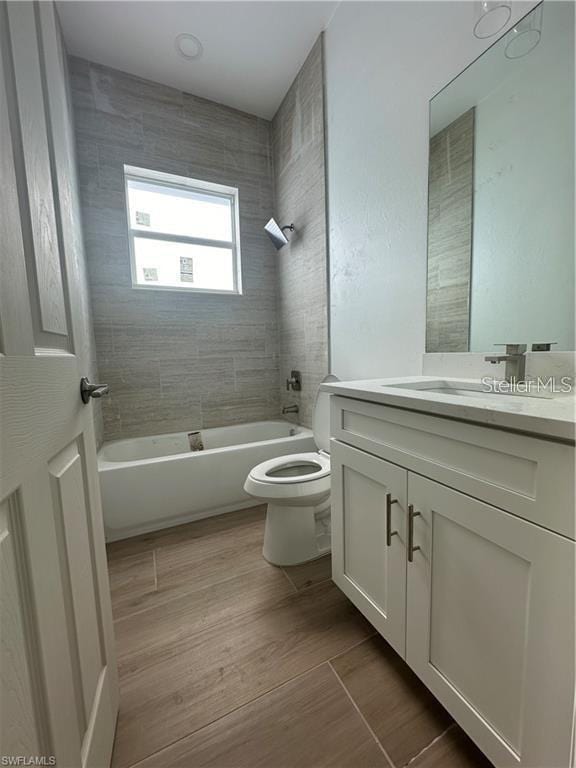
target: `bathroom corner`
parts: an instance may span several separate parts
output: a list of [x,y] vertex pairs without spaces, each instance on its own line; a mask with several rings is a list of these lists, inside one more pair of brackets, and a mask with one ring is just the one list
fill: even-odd
[[[316,42],[282,102],[272,121],[272,152],[274,172],[275,212],[278,223],[294,222],[295,228],[288,245],[277,253],[278,283],[278,314],[280,369],[280,400],[282,408],[297,404],[300,412],[286,414],[286,418],[308,427],[312,425],[313,408],[318,387],[328,371],[327,230],[326,217],[323,52],[324,38],[323,33]],[[302,372],[302,387],[300,391],[287,390],[286,380],[294,368]]]

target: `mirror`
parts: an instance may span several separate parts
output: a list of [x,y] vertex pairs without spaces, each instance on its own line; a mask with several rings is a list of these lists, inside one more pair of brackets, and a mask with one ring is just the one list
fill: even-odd
[[574,3],[546,1],[537,7],[430,101],[430,128],[426,352],[486,352],[498,343],[538,343],[555,342],[554,350],[575,350],[574,284],[575,280],[574,225]]

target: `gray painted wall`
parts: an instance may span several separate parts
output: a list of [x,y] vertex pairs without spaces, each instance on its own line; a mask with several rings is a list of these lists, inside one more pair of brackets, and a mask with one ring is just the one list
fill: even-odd
[[[277,317],[277,255],[261,228],[272,214],[273,189],[270,134],[270,122],[82,59],[70,59],[83,218],[100,378],[111,386],[111,395],[103,403],[105,439],[164,433],[279,417],[279,379]],[[243,286],[243,296],[205,295],[131,289],[123,180],[123,164],[128,164],[239,187]]]
[[[296,228],[289,244],[278,253],[279,282],[278,317],[280,336],[281,405],[297,403],[301,411],[294,420],[310,427],[317,387],[328,371],[327,276],[324,135],[323,40],[319,38],[287,94],[272,122],[272,144],[274,164],[276,218],[281,226],[293,222]],[[302,370],[302,392],[286,392],[285,381],[293,368]]]

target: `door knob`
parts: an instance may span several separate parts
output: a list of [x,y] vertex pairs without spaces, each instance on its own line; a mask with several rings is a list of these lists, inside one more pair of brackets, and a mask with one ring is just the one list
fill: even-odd
[[106,384],[102,385],[90,384],[88,377],[81,377],[80,390],[81,398],[84,404],[88,404],[90,398],[99,398],[109,393],[109,386]]

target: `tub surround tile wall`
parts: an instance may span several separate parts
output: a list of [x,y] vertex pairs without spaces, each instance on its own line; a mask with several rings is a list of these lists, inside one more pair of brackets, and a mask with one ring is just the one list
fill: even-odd
[[[74,57],[70,61],[82,208],[100,378],[111,386],[111,395],[103,401],[105,440],[276,418],[280,414],[276,283],[277,255],[261,228],[272,214],[273,188],[269,121]],[[128,164],[239,187],[243,296],[204,295],[133,289],[131,284],[122,165]]]
[[[282,405],[299,404],[300,413],[287,417],[307,426],[311,425],[317,387],[328,372],[327,272],[324,134],[323,53],[323,38],[320,36],[288,92],[272,122],[272,141],[275,187],[275,215],[280,226],[293,222],[296,228],[289,243],[277,255],[279,274],[279,296],[280,388]],[[300,392],[286,391],[285,381],[293,368],[302,372],[302,388]]]

